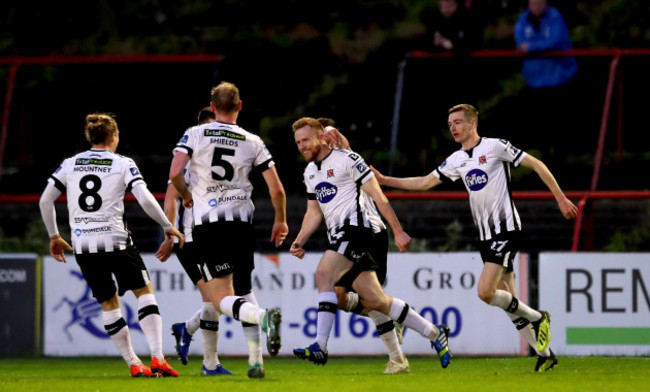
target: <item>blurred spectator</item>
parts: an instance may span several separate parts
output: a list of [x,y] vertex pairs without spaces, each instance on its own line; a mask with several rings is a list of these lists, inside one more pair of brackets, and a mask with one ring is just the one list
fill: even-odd
[[482,25],[475,20],[472,13],[462,4],[460,0],[438,0],[439,8],[437,12],[423,15],[423,21],[427,26],[427,46],[432,45],[433,51],[452,51],[457,54],[464,54],[479,49],[482,41]]
[[[547,0],[528,0],[528,9],[521,14],[515,26],[515,40],[518,49],[528,53],[558,50],[568,50],[572,49],[567,27],[561,14],[556,8],[548,6]],[[544,88],[561,86],[570,81],[577,72],[577,63],[575,57],[534,58],[526,58],[523,62],[523,74],[530,88]]]

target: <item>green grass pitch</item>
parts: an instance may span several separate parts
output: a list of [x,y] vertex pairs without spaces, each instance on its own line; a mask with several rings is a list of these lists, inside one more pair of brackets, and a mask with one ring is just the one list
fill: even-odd
[[449,368],[442,369],[435,357],[410,357],[411,373],[403,375],[382,375],[387,359],[383,357],[332,357],[326,366],[316,366],[308,362],[286,357],[265,359],[266,379],[252,380],[247,378],[247,359],[223,357],[221,362],[235,375],[218,377],[204,377],[200,375],[201,359],[193,356],[186,367],[174,358],[169,361],[180,374],[180,378],[132,379],[126,366],[121,358],[0,358],[0,391],[64,391],[68,392],[87,391],[150,391],[163,392],[167,391],[272,392],[312,391],[319,392],[398,391],[421,392],[448,391],[497,392],[518,391],[609,391],[631,391],[640,392],[650,390],[650,357],[560,357],[559,367],[544,373],[533,373],[535,359],[531,357],[501,358],[454,358]]

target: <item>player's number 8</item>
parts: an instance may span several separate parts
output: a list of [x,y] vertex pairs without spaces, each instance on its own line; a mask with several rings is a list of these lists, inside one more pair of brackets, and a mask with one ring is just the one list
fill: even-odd
[[[80,181],[79,187],[82,192],[78,200],[78,204],[83,211],[92,212],[99,210],[102,205],[102,199],[98,192],[102,184],[101,179],[95,175],[85,175]],[[92,200],[90,204],[88,203],[89,197]]]

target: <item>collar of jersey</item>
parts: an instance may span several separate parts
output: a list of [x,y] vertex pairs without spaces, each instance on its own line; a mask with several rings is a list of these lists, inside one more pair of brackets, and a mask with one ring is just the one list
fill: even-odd
[[473,152],[474,149],[478,146],[479,146],[483,139],[482,137],[481,137],[478,142],[474,146],[467,150],[463,150],[461,146],[461,150],[467,153],[470,158],[472,158]]
[[318,161],[314,161],[314,162],[320,172],[321,169],[321,166],[322,162],[328,158],[332,153],[333,149],[330,149],[330,151],[322,160]]

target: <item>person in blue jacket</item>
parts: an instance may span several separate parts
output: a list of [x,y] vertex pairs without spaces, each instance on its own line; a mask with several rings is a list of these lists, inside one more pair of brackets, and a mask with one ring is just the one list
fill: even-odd
[[[518,49],[528,53],[562,50],[571,50],[572,46],[569,36],[568,29],[561,14],[556,8],[549,6],[547,0],[528,0],[528,9],[521,14],[515,26],[515,40]],[[524,58],[522,71],[528,85],[532,88],[550,88],[563,85],[570,81],[576,73],[578,68],[576,60],[572,55],[565,57]]]

